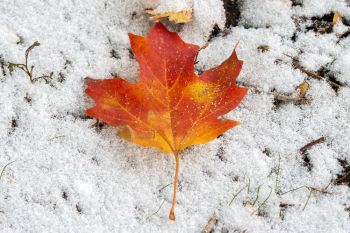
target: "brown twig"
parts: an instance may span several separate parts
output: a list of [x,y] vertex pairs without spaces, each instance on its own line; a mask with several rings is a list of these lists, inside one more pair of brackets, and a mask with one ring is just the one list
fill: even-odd
[[304,68],[300,65],[300,62],[298,58],[287,54],[283,54],[286,56],[292,59],[292,66],[296,69],[300,70],[301,72],[314,79],[321,80],[325,81],[334,88],[337,89],[341,87],[343,87],[343,85],[341,85],[330,80],[316,73],[317,72],[310,71]]
[[47,81],[51,79],[52,79],[53,75],[53,71],[52,73],[51,71],[49,75],[43,75],[32,79],[32,81],[33,83],[41,79],[45,79],[43,80]]
[[300,148],[299,150],[301,154],[305,154],[305,152],[315,145],[317,144],[324,143],[325,141],[325,137],[321,136],[323,137],[317,138],[319,139],[314,140],[311,142]]
[[321,188],[311,187],[307,187],[310,189],[316,192],[322,193],[325,194],[333,194],[331,192],[327,191],[328,186],[325,188],[323,188],[319,189]]
[[303,104],[310,104],[311,100],[304,97],[295,97],[289,96],[273,93],[270,94],[274,95],[275,99],[280,101],[289,102],[295,102]]
[[240,86],[248,88],[255,91],[255,92],[259,93],[263,93],[265,94],[274,96],[275,100],[286,102],[294,102],[302,104],[310,104],[311,100],[307,98],[303,97],[296,97],[284,95],[279,93],[271,92],[266,92],[257,87],[243,84],[240,85]]

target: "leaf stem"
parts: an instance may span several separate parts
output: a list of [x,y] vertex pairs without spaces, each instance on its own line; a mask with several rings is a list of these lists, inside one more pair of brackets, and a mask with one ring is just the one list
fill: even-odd
[[174,152],[175,160],[176,164],[174,180],[174,187],[173,196],[172,205],[170,210],[169,219],[175,221],[175,215],[174,211],[176,199],[177,183],[179,173],[180,157],[178,153],[179,152]]

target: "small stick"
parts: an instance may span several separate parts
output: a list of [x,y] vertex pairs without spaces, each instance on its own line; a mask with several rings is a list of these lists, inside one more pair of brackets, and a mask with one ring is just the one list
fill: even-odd
[[218,219],[216,215],[213,216],[209,219],[207,224],[203,230],[202,229],[202,233],[209,233],[213,232],[214,228],[216,225],[218,221]]
[[329,183],[326,187],[321,189],[309,186],[304,185],[287,191],[282,193],[280,193],[280,195],[284,195],[290,192],[293,192],[302,188],[304,188],[311,189],[311,190],[325,194],[332,194],[331,192],[327,191],[328,188],[331,183]]
[[329,188],[328,187],[328,186],[325,188],[321,188],[321,189],[313,187],[307,187],[310,189],[316,192],[319,192],[325,194],[333,194],[325,189]]
[[49,79],[52,79],[53,75],[53,71],[52,73],[51,71],[49,75],[43,75],[39,77],[33,78],[32,77],[32,82],[35,82],[41,79],[43,79],[48,82]]
[[332,86],[336,88],[339,88],[343,86],[341,85],[340,85],[330,80],[328,80],[325,78],[314,72],[310,71],[307,70],[301,67],[297,66],[296,68],[298,69],[303,73],[304,73],[310,77],[315,78],[313,79],[324,80],[327,82]]
[[303,154],[312,147],[317,144],[324,143],[325,141],[325,136],[324,138],[323,136],[307,144],[301,148],[299,150],[301,154]]
[[303,104],[310,104],[311,100],[304,97],[295,97],[284,95],[278,93],[270,92],[266,92],[258,88],[258,87],[246,85],[241,85],[239,86],[245,87],[249,89],[253,90],[259,93],[265,93],[265,94],[274,96],[275,100],[277,100],[287,102],[295,102]]
[[207,42],[201,47],[200,47],[198,52],[200,52],[202,50],[206,49],[208,47],[209,43]]
[[323,80],[327,82],[332,86],[335,88],[339,88],[343,86],[344,85],[340,85],[330,80],[329,80],[314,72],[307,70],[300,65],[299,59],[290,55],[286,54],[283,54],[286,56],[292,59],[292,64],[294,68],[299,70],[303,73],[314,79]]
[[280,101],[289,102],[299,102],[303,104],[310,104],[311,101],[308,99],[304,97],[295,97],[289,96],[273,93],[266,93],[269,94],[274,95],[275,99]]

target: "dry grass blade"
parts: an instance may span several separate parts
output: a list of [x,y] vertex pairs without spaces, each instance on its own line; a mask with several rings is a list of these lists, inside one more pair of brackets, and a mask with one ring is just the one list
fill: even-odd
[[32,83],[33,83],[41,79],[44,79],[47,83],[53,76],[53,72],[51,72],[47,75],[43,75],[38,77],[34,77],[33,74],[34,65],[29,65],[28,62],[29,55],[30,53],[35,47],[40,46],[40,42],[36,41],[26,49],[25,54],[25,63],[8,63],[8,69],[10,74],[17,68],[21,70],[26,73],[26,74],[29,78],[31,82]]
[[256,212],[260,211],[261,208],[266,204],[272,193],[273,189],[274,188],[270,188],[270,190],[269,194],[265,199],[258,207],[256,210],[251,213],[251,215],[255,214]]
[[166,200],[164,200],[155,212],[150,215],[146,218],[146,221],[148,221],[155,215],[159,212],[165,201]]
[[229,203],[230,206],[234,200],[244,189],[248,187],[248,185],[245,186],[238,191],[233,197]]
[[7,164],[3,167],[1,172],[0,175],[0,179],[1,179],[4,173],[6,168],[11,164],[15,162],[16,161],[13,161]]
[[310,191],[306,201],[303,207],[302,211],[304,211],[310,199],[312,194],[314,191],[313,189],[309,189]]

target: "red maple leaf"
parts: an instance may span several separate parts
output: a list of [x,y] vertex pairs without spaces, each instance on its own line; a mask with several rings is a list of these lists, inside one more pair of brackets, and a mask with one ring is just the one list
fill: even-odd
[[175,221],[174,208],[176,197],[176,187],[179,171],[179,152],[192,145],[205,143],[214,139],[229,129],[239,124],[238,122],[221,117],[236,107],[246,94],[247,89],[236,86],[236,79],[241,69],[243,62],[238,60],[235,50],[228,59],[219,66],[206,71],[198,77],[194,71],[194,63],[199,50],[198,46],[186,43],[176,33],[168,31],[161,23],[157,23],[150,30],[146,37],[129,34],[132,50],[140,66],[140,81],[134,84],[118,78],[99,80],[87,79],[88,86],[85,92],[96,101],[96,105],[85,111],[87,115],[98,119],[112,126],[120,127],[119,135],[123,138],[143,146],[154,147],[166,152],[172,152],[176,160],[176,168],[174,182],[174,195],[169,218]]

